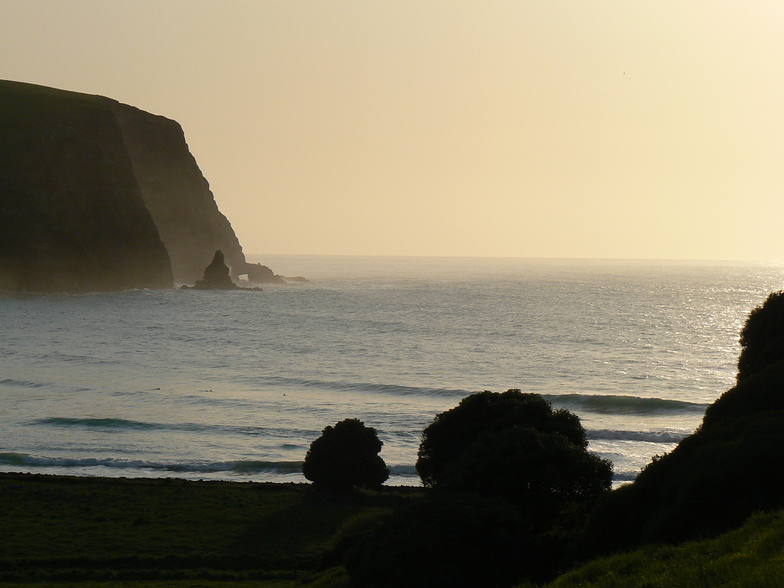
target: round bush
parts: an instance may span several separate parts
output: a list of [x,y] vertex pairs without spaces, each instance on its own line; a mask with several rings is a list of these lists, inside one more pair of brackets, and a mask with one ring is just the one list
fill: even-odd
[[613,468],[611,463],[572,443],[560,433],[540,431],[532,427],[511,426],[497,431],[489,431],[481,435],[457,458],[446,465],[442,472],[439,487],[446,491],[475,493],[487,497],[496,496],[518,506],[537,528],[549,525],[566,507],[590,504],[611,488]]
[[384,444],[379,440],[375,428],[367,427],[359,419],[346,419],[323,429],[321,437],[313,441],[305,457],[303,472],[305,478],[313,482],[317,488],[335,492],[347,492],[360,487],[378,489],[389,478],[389,470],[384,461],[378,454]]
[[553,410],[548,401],[536,394],[525,394],[516,388],[503,393],[484,392],[471,395],[463,399],[457,407],[436,416],[433,422],[423,432],[416,468],[425,486],[436,487],[440,480],[442,471],[448,464],[456,459],[482,434],[496,432],[512,426],[531,428],[544,433],[558,433],[574,446],[583,449],[587,447],[586,434],[577,416],[567,410]]

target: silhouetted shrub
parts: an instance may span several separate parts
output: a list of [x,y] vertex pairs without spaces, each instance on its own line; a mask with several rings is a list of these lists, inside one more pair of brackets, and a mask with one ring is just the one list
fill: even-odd
[[762,306],[757,307],[752,310],[740,334],[740,343],[742,348],[738,362],[738,382],[755,373],[767,365],[784,358],[784,292],[771,293]]
[[375,509],[370,511],[363,511],[343,523],[334,534],[325,547],[322,562],[324,569],[336,566],[341,564],[348,551],[353,548],[368,535],[380,528],[385,519],[389,517],[392,511]]
[[775,410],[784,410],[784,361],[779,361],[760,368],[751,375],[742,379],[737,385],[723,394],[712,404],[707,409],[702,422],[702,429],[711,427],[723,422]]
[[358,542],[343,561],[355,586],[509,586],[523,579],[539,582],[552,578],[557,573],[568,544],[584,522],[588,506],[611,487],[612,464],[588,452],[586,434],[576,415],[564,410],[554,410],[542,396],[511,390],[501,394],[485,392],[466,397],[457,407],[438,415],[423,433],[417,468],[425,484],[431,487],[429,498],[407,509],[394,513],[379,529]]
[[352,586],[377,588],[411,586],[465,588],[510,586],[525,578],[540,581],[551,577],[562,552],[562,542],[532,532],[530,525],[515,507],[499,499],[489,499],[471,495],[438,494],[394,514],[378,529],[349,552],[344,564],[351,578]]
[[437,415],[434,420],[423,432],[416,468],[425,486],[437,487],[442,471],[450,462],[456,459],[482,434],[496,432],[512,426],[528,427],[544,433],[558,433],[575,446],[583,449],[588,446],[585,432],[577,416],[566,410],[554,410],[546,400],[537,394],[525,394],[515,388],[500,394],[487,391],[466,397],[455,408]]
[[317,488],[337,492],[347,492],[359,487],[378,488],[389,478],[389,471],[384,461],[378,454],[382,448],[383,442],[379,440],[374,428],[365,426],[362,422],[356,419],[346,419],[333,426],[327,426],[323,431],[321,437],[313,441],[305,457],[303,471],[305,478],[312,481]]
[[672,452],[651,462],[632,484],[609,493],[592,514],[577,552],[581,559],[656,542],[679,542],[717,535],[740,526],[754,512],[784,508],[784,411],[784,291],[770,294],[763,305],[752,310],[741,332],[742,349],[738,363],[738,383],[707,408],[701,427],[694,434],[682,440]]
[[739,527],[752,513],[784,508],[784,424],[784,411],[772,411],[725,421],[703,429],[685,439],[670,453],[651,462],[640,474],[633,484],[611,492],[593,513],[582,542],[581,556],[585,558],[651,543],[665,542],[674,543],[713,536]]
[[498,430],[491,430],[482,434],[456,458],[447,463],[440,473],[439,488],[445,491],[471,492],[484,496],[498,496],[519,507],[538,529],[546,528],[568,507],[586,506],[612,487],[612,464],[570,441],[560,433],[515,425]]

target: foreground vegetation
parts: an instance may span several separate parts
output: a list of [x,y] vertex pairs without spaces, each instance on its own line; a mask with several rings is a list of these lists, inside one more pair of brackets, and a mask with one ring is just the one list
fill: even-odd
[[193,482],[173,479],[141,480],[0,474],[0,583],[59,581],[155,581],[155,585],[164,580],[266,581],[265,586],[293,586],[342,575],[333,571],[322,575],[328,564],[324,559],[333,545],[347,532],[340,527],[356,517],[370,519],[383,515],[413,500],[422,490],[414,488],[388,488],[381,492],[340,496],[315,492],[311,486],[298,484],[263,484],[220,482]]
[[716,588],[720,587],[733,588],[776,588],[784,586],[784,510],[773,513],[753,516],[743,527],[714,539],[688,543],[680,546],[659,546],[599,559],[561,577],[547,588],[612,588],[634,586],[653,588]]
[[[277,588],[313,587],[330,588],[349,587],[349,577],[339,563],[341,545],[391,512],[416,503],[424,490],[415,488],[387,488],[382,492],[349,495],[319,494],[307,485],[84,478],[1,474],[0,481],[0,581],[3,586],[122,586],[133,588],[200,586],[207,588],[254,587]],[[687,586],[691,588],[757,586],[762,588],[784,586],[784,511],[754,516],[741,528],[712,539],[675,546],[656,546],[592,561],[548,584],[548,588],[646,586],[650,588]]]

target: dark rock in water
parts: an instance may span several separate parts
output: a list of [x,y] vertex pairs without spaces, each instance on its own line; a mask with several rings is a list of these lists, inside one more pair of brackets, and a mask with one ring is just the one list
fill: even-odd
[[223,252],[218,249],[215,253],[212,261],[205,270],[203,279],[196,281],[194,288],[202,290],[218,289],[225,290],[234,290],[240,288],[232,280],[230,276],[230,271],[224,260]]
[[247,263],[241,268],[240,275],[246,274],[249,282],[252,283],[270,283],[285,284],[286,282],[282,277],[277,275],[267,266],[257,263],[253,264]]

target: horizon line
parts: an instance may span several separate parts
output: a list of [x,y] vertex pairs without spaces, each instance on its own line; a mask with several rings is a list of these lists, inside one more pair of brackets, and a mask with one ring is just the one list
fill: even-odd
[[321,253],[284,253],[276,252],[254,253],[244,252],[245,256],[261,257],[270,256],[341,258],[408,259],[469,259],[547,261],[598,262],[646,262],[689,263],[714,263],[784,265],[784,259],[778,260],[707,258],[664,258],[642,257],[574,257],[540,256],[488,255],[451,255],[403,254]]

